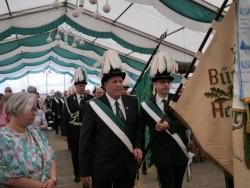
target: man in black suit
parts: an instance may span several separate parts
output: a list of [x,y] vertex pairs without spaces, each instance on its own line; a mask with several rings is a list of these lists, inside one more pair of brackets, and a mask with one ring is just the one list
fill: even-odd
[[75,71],[74,80],[75,93],[67,97],[65,100],[63,111],[63,115],[62,128],[63,136],[67,136],[67,139],[72,159],[75,178],[74,181],[76,182],[80,182],[79,163],[79,143],[80,131],[82,124],[82,119],[84,112],[84,107],[87,101],[93,98],[94,97],[90,95],[85,93],[85,87],[87,83],[87,78],[83,68],[80,67]]
[[[142,151],[144,144],[144,129],[139,122],[139,117],[138,104],[135,97],[126,95],[122,95],[123,89],[123,81],[126,73],[122,72],[120,68],[113,68],[111,64],[109,72],[103,72],[102,83],[107,93],[90,101],[86,106],[81,129],[80,142],[80,171],[84,186],[88,187],[90,184],[90,178],[92,178],[92,188],[133,188],[137,169],[137,162],[141,160],[142,156]],[[103,69],[106,69],[105,63]]]
[[[153,162],[157,169],[160,188],[182,188],[182,183],[183,177],[186,169],[188,160],[187,156],[186,147],[188,140],[186,136],[186,129],[184,125],[175,117],[172,110],[167,108],[168,102],[171,101],[172,96],[169,92],[170,88],[170,83],[174,78],[170,74],[170,73],[167,69],[161,72],[160,73],[158,69],[155,75],[151,75],[151,80],[155,89],[156,94],[146,101],[141,103],[141,124],[149,126],[151,142],[152,142],[151,148],[152,154]],[[175,139],[170,135],[176,133],[180,139],[182,143],[177,143]],[[167,114],[167,118],[162,121],[161,120],[165,111]],[[180,147],[182,144],[183,148]]]
[[61,122],[63,110],[64,101],[61,96],[61,92],[60,91],[56,91],[52,99],[51,104],[51,108],[54,118],[54,128],[56,132],[57,135],[59,131],[59,126],[62,133]]

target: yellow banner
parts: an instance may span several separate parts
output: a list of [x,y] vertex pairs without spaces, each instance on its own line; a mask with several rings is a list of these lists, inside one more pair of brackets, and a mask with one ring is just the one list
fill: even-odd
[[232,137],[232,98],[233,92],[232,87],[233,81],[234,59],[235,31],[235,7],[233,4],[222,22],[214,24],[214,36],[205,53],[200,56],[198,65],[190,81],[188,81],[182,94],[178,102],[173,107],[177,113],[190,128],[192,131],[194,136],[208,157],[227,173],[233,175],[233,160]]

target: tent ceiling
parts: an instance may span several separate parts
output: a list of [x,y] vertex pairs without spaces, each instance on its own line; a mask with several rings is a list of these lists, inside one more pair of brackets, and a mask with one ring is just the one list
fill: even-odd
[[[165,5],[172,1],[168,0],[108,0],[111,7],[111,12],[107,14],[101,10],[106,0],[98,0],[99,4],[98,9],[102,17],[101,19],[95,19],[92,15],[96,10],[96,6],[91,5],[88,0],[84,1],[85,12],[77,18],[72,17],[72,11],[80,0],[68,0],[67,6],[56,10],[52,6],[54,0],[27,0],[24,2],[17,0],[0,1],[0,41],[2,33],[9,29],[16,30],[13,32],[6,32],[12,34],[31,35],[43,33],[39,31],[36,33],[34,29],[32,34],[26,31],[21,31],[24,27],[32,30],[32,28],[42,27],[49,24],[57,19],[62,18],[64,24],[56,26],[51,25],[42,32],[47,32],[51,29],[55,30],[59,27],[68,30],[72,27],[72,32],[84,39],[98,46],[115,49],[123,55],[134,59],[138,59],[144,64],[149,59],[150,54],[157,44],[157,40],[166,30],[169,34],[162,44],[159,50],[169,52],[176,60],[190,62],[197,50],[201,42],[210,23],[198,22],[182,15],[179,18],[177,13]],[[222,4],[223,0],[182,0],[189,6],[195,2],[199,6],[211,12],[215,11]],[[3,39],[0,43],[6,43],[6,36]],[[180,0],[175,0],[176,6]],[[66,22],[70,19],[73,21]],[[59,1],[64,3],[64,0]]]

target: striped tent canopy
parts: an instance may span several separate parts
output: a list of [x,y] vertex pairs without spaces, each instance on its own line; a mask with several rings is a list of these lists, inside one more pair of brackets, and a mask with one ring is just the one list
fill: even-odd
[[[19,79],[27,74],[41,72],[47,69],[62,74],[72,75],[75,69],[82,65],[88,73],[86,74],[99,76],[101,66],[97,63],[106,50],[111,48],[117,51],[126,69],[131,80],[131,88],[136,82],[158,42],[159,36],[167,30],[167,38],[163,40],[159,50],[168,52],[176,61],[179,66],[179,73],[185,73],[207,29],[211,24],[220,4],[210,5],[211,2],[186,0],[177,0],[173,1],[169,0],[148,0],[144,1],[138,0],[98,0],[98,6],[92,4],[87,0],[85,0],[83,5],[84,9],[79,6],[83,1],[66,0],[42,0],[36,1],[28,0],[22,3],[17,0],[0,1],[0,83],[10,80]],[[111,8],[111,13],[104,13],[103,6],[107,1]],[[181,77],[176,75],[176,82],[180,82]],[[95,85],[99,84],[94,80],[88,80]]]

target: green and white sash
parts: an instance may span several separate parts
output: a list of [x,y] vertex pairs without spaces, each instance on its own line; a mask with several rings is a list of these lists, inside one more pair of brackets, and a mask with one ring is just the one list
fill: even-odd
[[[157,107],[152,101],[148,100],[146,101],[141,103],[141,104],[143,108],[148,114],[150,116],[154,119],[156,123],[160,121],[162,116],[163,116],[163,112],[158,108]],[[177,143],[180,147],[181,149],[187,157],[187,159],[188,157],[189,159],[188,154],[185,144],[183,142],[180,138],[178,134],[174,133],[175,134],[171,134],[168,130],[165,130]],[[171,121],[167,119],[167,122],[171,123]]]
[[[192,178],[191,177],[191,167],[192,159],[194,155],[193,153],[187,151],[185,144],[183,142],[177,133],[172,134],[167,130],[165,130],[167,134],[169,134],[176,142],[179,146],[180,148],[186,156],[188,160],[187,171],[188,179]],[[143,102],[142,101],[141,105],[146,112],[147,112],[150,117],[152,117],[156,123],[160,121],[162,116],[163,116],[163,112],[150,100],[148,100]],[[168,118],[167,121],[168,123],[172,123],[171,122]]]
[[104,122],[112,131],[125,145],[132,154],[133,152],[133,146],[129,138],[129,130],[128,128],[120,118],[114,114],[112,110],[105,104],[101,101],[97,99],[89,102],[90,105],[94,111]]

